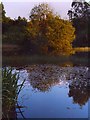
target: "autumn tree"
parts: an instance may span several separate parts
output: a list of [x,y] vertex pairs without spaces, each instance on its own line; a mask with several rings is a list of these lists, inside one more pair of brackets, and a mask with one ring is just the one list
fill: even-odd
[[62,20],[59,15],[54,14],[52,9],[50,8],[48,4],[42,3],[44,4],[40,4],[34,7],[31,11],[30,16],[29,15],[30,21],[28,27],[29,28],[27,28],[31,38],[31,42],[35,47],[31,48],[33,49],[33,51],[43,54],[52,54],[56,55],[65,54],[70,53],[68,54],[72,53],[72,42],[74,39],[75,38],[74,33],[75,30],[72,25],[71,22],[70,22],[66,20]]

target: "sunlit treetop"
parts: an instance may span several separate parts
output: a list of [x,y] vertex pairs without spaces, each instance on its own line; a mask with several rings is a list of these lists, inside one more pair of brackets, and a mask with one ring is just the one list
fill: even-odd
[[30,17],[29,15],[30,20],[38,20],[45,19],[49,16],[47,15],[53,15],[53,11],[47,3],[43,3],[38,5],[37,5],[31,10]]

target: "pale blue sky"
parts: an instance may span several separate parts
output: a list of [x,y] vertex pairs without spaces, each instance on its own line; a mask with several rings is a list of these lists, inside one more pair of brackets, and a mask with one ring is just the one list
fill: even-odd
[[[49,4],[56,14],[56,11],[61,17],[62,18],[66,19],[68,18],[67,13],[68,10],[70,9],[72,0],[54,0],[56,1],[52,0],[48,0],[50,2],[47,2],[48,1],[46,0],[40,0],[36,2],[35,2],[36,0],[33,1],[33,0],[32,1],[32,2],[29,0],[22,0],[22,2],[19,1],[21,0],[17,1],[19,0],[3,0],[4,7],[6,12],[6,16],[13,18],[17,18],[19,16],[24,17],[28,19],[29,14],[32,8],[36,5],[42,2],[46,2]],[[90,0],[86,0],[88,1]]]

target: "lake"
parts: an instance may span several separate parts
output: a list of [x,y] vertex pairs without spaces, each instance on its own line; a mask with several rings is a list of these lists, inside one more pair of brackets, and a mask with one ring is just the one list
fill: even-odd
[[89,116],[89,106],[88,104],[90,100],[90,68],[88,63],[88,59],[89,58],[80,56],[83,59],[80,59],[76,56],[63,58],[59,57],[56,59],[55,57],[51,58],[46,57],[43,59],[39,58],[35,60],[33,58],[29,57],[30,58],[24,57],[18,57],[18,55],[15,59],[15,57],[7,57],[6,60],[3,56],[3,66],[6,67],[11,67],[13,68],[13,72],[17,72],[18,73],[20,77],[18,81],[18,85],[19,83],[20,85],[25,78],[25,82],[23,88],[20,93],[18,97],[18,104],[24,107],[18,108],[20,109],[16,108],[17,118],[88,118]]

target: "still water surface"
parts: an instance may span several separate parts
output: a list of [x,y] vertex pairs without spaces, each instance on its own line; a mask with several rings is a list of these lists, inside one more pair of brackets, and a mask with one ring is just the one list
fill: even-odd
[[18,97],[18,104],[24,108],[20,108],[22,112],[20,113],[19,109],[16,109],[18,118],[88,118],[89,112],[89,104],[88,104],[90,100],[90,68],[88,62],[88,57],[81,56],[81,60],[80,57],[81,53],[79,56],[68,59],[65,58],[65,63],[62,63],[63,60],[60,58],[51,60],[52,58],[48,59],[50,60],[45,59],[41,59],[35,60],[31,59],[31,57],[27,58],[28,57],[10,57],[4,58],[3,56],[3,66],[12,66],[13,70],[13,72],[17,72],[20,76],[18,84],[23,83],[21,82],[25,79],[26,80],[23,88]]
[[[38,65],[31,65],[26,67],[26,68],[19,70],[13,69],[19,72],[20,77],[19,82],[20,83],[21,83],[25,77],[26,81],[22,90],[18,98],[18,101],[19,105],[24,106],[24,108],[22,108],[22,114],[18,113],[18,119],[19,118],[24,118],[22,117],[29,118],[88,118],[88,104],[90,97],[89,86],[90,84],[89,67],[84,67],[86,66],[80,67],[61,67],[58,65],[54,65],[44,64]],[[18,108],[17,111],[18,112]]]

